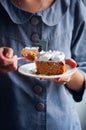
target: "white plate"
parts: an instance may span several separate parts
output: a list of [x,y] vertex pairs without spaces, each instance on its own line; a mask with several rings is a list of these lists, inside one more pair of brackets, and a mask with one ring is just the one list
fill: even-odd
[[34,77],[39,78],[49,78],[47,79],[52,78],[57,78],[61,77],[68,76],[74,73],[76,68],[72,68],[68,65],[66,65],[67,69],[67,70],[64,74],[56,75],[48,75],[50,76],[46,75],[36,74],[36,68],[35,63],[28,63],[30,64],[26,64],[19,67],[18,70],[20,73],[26,76]]

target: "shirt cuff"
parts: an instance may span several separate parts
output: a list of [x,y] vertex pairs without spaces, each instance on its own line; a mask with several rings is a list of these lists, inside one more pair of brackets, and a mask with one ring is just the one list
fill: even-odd
[[76,91],[69,88],[67,84],[65,84],[65,86],[69,91],[72,95],[74,100],[77,102],[83,101],[82,100],[83,96],[86,86],[86,73],[80,70],[79,71],[84,75],[84,79],[85,79],[81,90],[80,91]]

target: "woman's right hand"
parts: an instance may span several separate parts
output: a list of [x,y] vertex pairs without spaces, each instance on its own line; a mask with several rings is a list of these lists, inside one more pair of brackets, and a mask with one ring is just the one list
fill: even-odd
[[17,56],[15,55],[13,55],[13,49],[8,47],[0,47],[0,73],[6,73],[11,71],[15,71],[17,68]]

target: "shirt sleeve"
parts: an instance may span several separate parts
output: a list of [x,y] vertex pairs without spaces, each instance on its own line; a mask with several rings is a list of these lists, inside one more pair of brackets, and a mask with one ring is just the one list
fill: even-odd
[[71,50],[71,56],[77,63],[77,67],[81,72],[84,76],[84,78],[85,80],[81,91],[77,92],[73,90],[70,89],[66,86],[71,94],[73,95],[74,100],[78,102],[82,100],[83,96],[86,86],[86,9],[82,1],[77,0],[76,5],[75,3],[74,20],[74,26],[72,35]]
[[78,92],[71,89],[66,85],[65,86],[72,95],[74,100],[76,101],[74,102],[78,102],[82,101],[84,92],[85,90],[85,81],[84,83],[81,90],[79,91]]

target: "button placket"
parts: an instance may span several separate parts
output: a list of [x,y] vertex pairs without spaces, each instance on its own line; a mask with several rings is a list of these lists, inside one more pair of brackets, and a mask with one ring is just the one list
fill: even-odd
[[34,42],[38,42],[39,38],[39,35],[37,33],[33,33],[31,36],[31,40]]
[[39,28],[43,27],[41,25],[41,17],[39,16],[34,15],[31,19],[30,21],[31,23],[33,33],[32,31],[30,38],[33,43],[34,46],[40,46],[38,41],[39,41],[40,38],[41,40],[41,32],[39,31],[43,30]]
[[[44,103],[38,99],[37,100],[38,103],[36,103],[35,107],[37,111],[43,111],[45,107]],[[34,93],[36,93],[36,95],[40,94],[42,92],[42,87],[39,85],[35,85],[33,88]],[[40,95],[40,96],[41,96],[42,95]],[[39,101],[38,102],[38,100],[39,100]]]
[[42,92],[42,87],[38,85],[37,85],[33,87],[33,91],[38,94]]
[[35,108],[36,106],[36,110],[41,111],[43,111],[45,106],[44,103],[43,103],[39,102],[41,103],[36,104]]
[[35,26],[36,25],[39,23],[39,19],[37,17],[33,16],[31,20],[31,24]]

